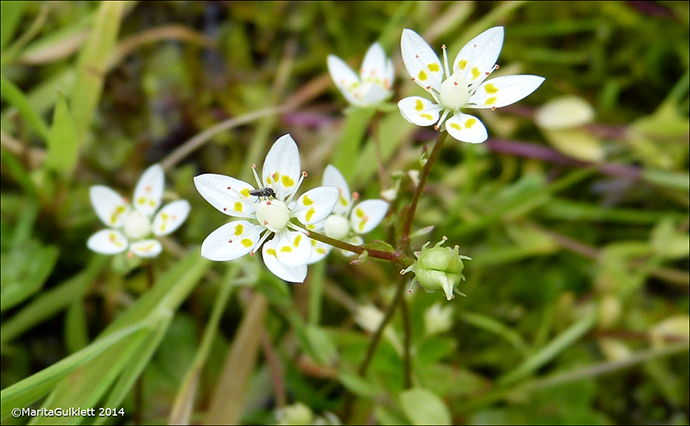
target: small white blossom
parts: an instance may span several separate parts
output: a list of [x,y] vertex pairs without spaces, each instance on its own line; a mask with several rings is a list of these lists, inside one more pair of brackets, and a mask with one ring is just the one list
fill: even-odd
[[378,43],[374,43],[366,53],[360,72],[360,76],[356,75],[347,64],[335,55],[329,55],[327,61],[330,75],[349,103],[356,106],[365,107],[375,105],[385,100],[392,94],[391,87],[394,77],[394,68],[391,60],[386,57],[382,47]]
[[432,335],[438,333],[442,333],[449,330],[453,324],[453,307],[447,304],[443,306],[439,303],[435,303],[433,306],[424,311],[424,315],[425,333],[428,335]]
[[338,190],[333,187],[323,186],[308,191],[293,202],[292,200],[306,173],[300,171],[299,149],[288,133],[278,139],[267,154],[262,169],[262,179],[253,168],[258,189],[247,183],[231,177],[215,174],[203,174],[193,179],[199,193],[214,207],[226,215],[251,220],[238,220],[227,223],[210,234],[202,243],[201,252],[203,257],[216,261],[234,260],[249,253],[253,255],[262,246],[262,257],[269,270],[281,279],[291,282],[303,282],[307,273],[307,264],[312,252],[312,245],[301,229],[290,221],[294,218],[306,226],[323,220],[331,213],[338,199]]
[[515,103],[535,91],[545,81],[543,77],[531,75],[502,76],[483,82],[497,67],[496,62],[502,47],[504,36],[504,27],[493,27],[480,34],[465,45],[458,54],[451,69],[449,68],[447,54],[443,45],[444,67],[431,47],[416,32],[404,28],[401,40],[402,59],[413,81],[432,95],[434,102],[418,96],[407,97],[397,103],[403,117],[408,121],[419,126],[428,126],[434,124],[437,130],[445,122],[445,128],[452,137],[460,141],[472,143],[483,143],[488,137],[486,128],[478,118],[461,112],[461,108],[492,109],[499,108]]
[[[323,221],[310,226],[311,230],[322,233],[331,238],[337,239],[355,245],[363,245],[363,239],[359,236],[373,230],[383,219],[388,209],[388,203],[380,199],[366,200],[360,203],[353,209],[357,197],[356,193],[351,197],[347,183],[341,173],[333,165],[327,165],[322,180],[322,185],[336,187],[339,192],[338,200],[331,214]],[[314,263],[325,257],[331,250],[333,246],[311,239],[314,249],[308,264]],[[353,253],[343,251],[347,256]]]
[[176,230],[186,219],[190,210],[190,204],[185,200],[179,200],[169,203],[154,215],[161,204],[164,187],[164,173],[161,165],[155,164],[148,168],[142,175],[135,188],[133,200],[131,205],[115,191],[105,186],[98,185],[90,187],[90,196],[91,202],[98,216],[104,224],[110,228],[96,232],[87,240],[87,246],[92,250],[99,253],[111,255],[129,250],[129,253],[146,258],[156,257],[162,250],[161,244],[150,235],[155,237],[167,235]]

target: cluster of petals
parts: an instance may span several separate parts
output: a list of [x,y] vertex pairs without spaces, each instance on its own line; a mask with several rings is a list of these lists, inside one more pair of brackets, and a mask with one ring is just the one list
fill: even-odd
[[267,154],[260,178],[253,168],[258,189],[246,182],[227,176],[216,174],[202,174],[194,178],[195,185],[201,196],[220,212],[241,219],[229,222],[212,232],[202,243],[201,252],[203,257],[216,261],[227,261],[239,258],[249,253],[253,256],[261,246],[263,260],[269,270],[278,277],[289,282],[303,282],[307,273],[307,265],[312,253],[312,244],[303,230],[290,220],[295,219],[306,226],[320,222],[330,215],[338,199],[338,190],[334,187],[322,186],[309,190],[293,201],[295,195],[306,173],[301,172],[298,146],[290,135],[286,134],[277,140]]
[[504,38],[504,28],[499,26],[488,29],[470,41],[461,50],[450,68],[444,45],[444,61],[443,65],[434,51],[417,33],[409,29],[404,29],[401,40],[402,59],[413,81],[429,93],[434,101],[418,96],[404,98],[398,102],[399,111],[407,121],[419,126],[435,125],[437,130],[444,124],[449,135],[460,141],[472,143],[482,143],[488,138],[487,129],[477,117],[462,112],[461,108],[482,109],[494,109],[512,104],[526,97],[538,88],[544,80],[543,77],[530,75],[503,76],[484,81],[497,67],[496,63],[502,47]]
[[[336,187],[339,192],[338,200],[331,214],[324,220],[308,227],[309,229],[322,233],[329,237],[346,242],[353,245],[360,245],[364,243],[360,235],[370,232],[379,224],[384,217],[388,209],[388,202],[379,199],[365,200],[355,205],[358,196],[355,192],[351,197],[347,182],[337,168],[329,164],[323,173],[322,185]],[[324,258],[331,250],[332,246],[312,239],[313,250],[309,263],[314,263]],[[352,253],[342,250],[344,255],[352,255]]]
[[366,53],[358,76],[347,64],[335,55],[329,55],[327,61],[329,72],[336,85],[350,104],[360,107],[369,107],[380,103],[392,95],[391,88],[394,77],[394,70],[392,61],[386,57],[383,49],[380,44],[374,43]]
[[135,188],[131,204],[113,190],[106,186],[99,185],[90,187],[90,196],[91,202],[99,218],[109,229],[99,230],[88,239],[87,245],[91,250],[103,254],[111,255],[126,252],[145,258],[156,257],[162,250],[162,246],[154,237],[168,235],[177,229],[186,219],[190,210],[190,204],[185,200],[176,200],[166,205],[156,213],[162,202],[164,187],[164,171],[160,165],[154,164],[143,173]]

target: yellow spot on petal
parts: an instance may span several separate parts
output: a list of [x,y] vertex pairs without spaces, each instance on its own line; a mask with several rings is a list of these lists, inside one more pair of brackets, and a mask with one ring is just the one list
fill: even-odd
[[496,103],[497,99],[496,95],[486,99],[485,103],[483,104],[488,105],[492,105]]
[[450,127],[456,130],[460,131],[462,129],[461,126],[456,123],[452,122],[454,123],[449,123]]
[[242,234],[243,232],[243,225],[241,224],[237,224],[235,228],[235,235],[238,236]]
[[348,202],[346,198],[341,194],[340,193],[339,199],[340,203],[344,206],[347,206]]
[[421,81],[423,81],[427,80],[428,77],[426,73],[422,70],[418,73],[418,77],[417,78]]
[[242,245],[247,248],[252,246],[253,244],[253,242],[248,238],[243,238],[241,241]]
[[164,220],[164,221],[169,219],[169,217],[167,213],[161,213],[161,219]]
[[302,237],[302,235],[301,234],[296,236],[294,241],[293,244],[296,247],[298,247]]
[[498,89],[494,84],[490,83],[484,86],[485,91],[489,94],[494,94],[498,92]]
[[[265,181],[268,183],[266,184],[271,184],[272,182],[271,178],[272,179],[270,174],[266,176]],[[276,174],[277,176],[277,173]]]
[[368,218],[360,222],[359,227],[358,226],[360,233],[363,230],[364,226],[366,223],[368,219]]
[[418,111],[422,111],[424,108],[423,102],[419,99],[417,99],[415,103],[415,109]]
[[288,188],[293,186],[295,183],[295,181],[293,179],[286,175],[283,175],[281,179],[283,186],[288,187]]
[[464,59],[458,62],[458,67],[462,70],[464,70],[466,68],[468,61]]
[[153,207],[155,207],[155,203],[156,204],[154,200],[152,199],[149,200],[149,205]]
[[427,67],[430,71],[434,72],[438,72],[440,69],[440,68],[439,64],[436,63],[432,63],[427,66]]
[[360,218],[364,217],[364,211],[360,208],[356,208],[355,211],[356,216]]
[[321,248],[317,248],[316,250],[318,254],[323,254],[325,253],[325,249]]
[[315,213],[315,209],[312,206],[307,212],[305,216],[305,220],[309,222],[310,222],[312,218]]
[[250,190],[247,188],[245,188],[241,190],[240,193],[242,195],[245,197],[249,197],[250,195]]
[[465,124],[464,124],[467,129],[469,129],[475,125],[478,121],[478,120],[474,118],[469,118],[471,119],[466,120]]
[[313,200],[312,200],[306,195],[304,196],[303,197],[303,204],[306,206],[312,205],[313,204]]
[[235,202],[234,205],[234,210],[238,212],[242,212],[243,211],[243,207],[241,202]]
[[146,200],[146,198],[145,197],[141,197],[137,199],[137,203],[142,205],[145,204]]
[[160,232],[164,232],[167,226],[167,223],[165,222],[163,222],[159,228]]
[[480,70],[476,67],[473,67],[471,71],[472,76],[472,80],[476,80],[481,74]]
[[419,116],[422,118],[432,121],[430,120],[433,120],[433,117],[429,114],[420,114]]
[[274,249],[270,248],[266,250],[266,253],[271,256],[277,257],[276,252]]
[[280,250],[281,252],[285,252],[289,253],[292,252],[292,248],[289,246],[284,246],[283,247],[282,246]]

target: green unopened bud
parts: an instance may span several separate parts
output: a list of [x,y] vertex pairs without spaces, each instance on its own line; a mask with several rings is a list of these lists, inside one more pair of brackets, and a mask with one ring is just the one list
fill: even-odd
[[463,255],[459,255],[459,249],[457,245],[452,248],[440,246],[448,239],[445,237],[439,242],[432,248],[428,248],[429,242],[425,243],[421,251],[414,253],[417,258],[416,263],[400,272],[403,274],[412,271],[416,274],[412,282],[411,286],[418,282],[427,292],[434,292],[438,290],[443,290],[448,300],[453,299],[455,291],[461,295],[466,296],[454,287],[458,284],[458,282],[466,280],[462,273],[464,267],[463,260],[471,260],[471,258]]

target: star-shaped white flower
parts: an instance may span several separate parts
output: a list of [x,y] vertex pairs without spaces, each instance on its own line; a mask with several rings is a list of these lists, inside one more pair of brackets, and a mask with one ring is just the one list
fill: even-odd
[[154,237],[168,235],[177,229],[186,219],[190,210],[190,204],[185,200],[176,200],[166,205],[155,214],[161,204],[164,187],[164,171],[160,165],[154,164],[143,173],[135,188],[133,200],[131,205],[116,192],[108,187],[99,185],[90,187],[90,196],[91,202],[98,216],[104,224],[110,228],[96,232],[87,240],[87,246],[95,252],[111,255],[128,251],[132,254],[146,258],[156,257],[162,250],[162,246]]
[[199,193],[214,207],[226,215],[247,219],[229,222],[211,233],[202,243],[201,252],[203,257],[216,261],[234,260],[249,253],[254,254],[263,244],[262,257],[269,270],[281,279],[291,282],[303,282],[307,273],[307,264],[312,252],[312,245],[302,229],[290,222],[293,217],[306,226],[324,220],[332,211],[338,199],[338,190],[333,187],[317,187],[301,195],[296,201],[292,201],[306,173],[301,172],[298,147],[290,135],[286,134],[277,140],[267,154],[263,165],[261,179],[253,168],[259,190],[247,183],[231,177],[215,174],[203,174],[193,179]]
[[401,40],[402,59],[413,80],[433,97],[434,102],[418,96],[407,97],[398,102],[399,111],[407,121],[420,126],[428,126],[434,124],[437,130],[445,122],[445,128],[452,137],[460,141],[472,143],[483,143],[488,137],[486,128],[478,118],[461,112],[461,108],[492,109],[499,108],[515,103],[535,91],[545,81],[543,77],[531,75],[502,76],[483,82],[497,67],[496,62],[502,47],[504,36],[504,27],[493,27],[480,34],[465,45],[458,54],[451,69],[449,68],[447,54],[443,45],[444,67],[431,47],[416,32],[404,28]]
[[[309,229],[322,233],[329,237],[355,245],[363,245],[363,239],[359,236],[373,230],[383,219],[388,209],[388,203],[380,199],[366,200],[360,203],[353,209],[354,203],[358,196],[355,192],[351,198],[347,183],[341,173],[333,165],[327,165],[322,180],[322,185],[336,187],[339,192],[338,200],[331,214],[323,221],[310,226]],[[309,264],[319,261],[330,252],[332,246],[312,239],[314,248]],[[352,255],[352,252],[342,251],[347,255]]]
[[386,57],[383,49],[378,43],[374,43],[365,54],[359,77],[355,74],[347,64],[335,55],[329,55],[327,60],[328,68],[332,78],[347,100],[353,105],[361,107],[368,107],[382,102],[392,94],[391,87],[394,77],[394,68],[391,60]]

